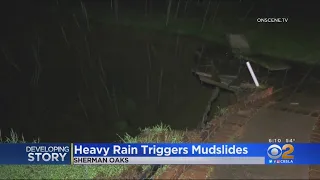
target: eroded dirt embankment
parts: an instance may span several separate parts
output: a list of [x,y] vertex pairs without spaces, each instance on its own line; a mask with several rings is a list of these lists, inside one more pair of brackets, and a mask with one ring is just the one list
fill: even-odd
[[[243,135],[243,128],[251,118],[260,108],[268,103],[273,93],[273,88],[269,88],[260,92],[256,92],[247,97],[244,97],[239,103],[229,106],[226,113],[219,117],[213,119],[209,122],[205,128],[198,132],[198,138],[190,138],[191,142],[232,142]],[[158,179],[195,179],[206,179],[211,177],[211,175],[214,171],[214,166],[206,165],[172,165],[167,171],[155,178]]]
[[[320,120],[319,111],[320,109],[318,103],[320,99],[320,94],[313,91],[309,88],[305,88],[302,92],[290,94],[295,88],[290,87],[285,89],[271,91],[271,89],[258,93],[260,97],[256,99],[230,106],[227,114],[213,120],[208,124],[207,129],[203,130],[199,134],[196,142],[268,142],[268,138],[274,138],[289,139],[293,139],[297,142],[319,142],[319,124]],[[276,178],[306,179],[310,178],[315,179],[319,178],[319,166],[254,166],[221,166],[199,165],[173,165],[155,179],[177,179],[235,179],[239,178],[244,179],[252,179],[261,178],[265,179]]]

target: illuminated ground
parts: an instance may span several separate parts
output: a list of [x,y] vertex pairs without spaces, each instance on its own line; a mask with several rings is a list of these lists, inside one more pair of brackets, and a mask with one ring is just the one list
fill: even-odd
[[[311,133],[315,134],[316,129],[315,125],[319,116],[319,103],[320,97],[319,93],[314,90],[320,85],[313,85],[312,88],[302,89],[302,92],[294,93],[291,97],[287,95],[287,98],[281,101],[272,100],[267,103],[264,103],[265,106],[256,111],[255,107],[249,107],[242,112],[247,112],[246,117],[240,111],[229,117],[224,126],[211,138],[209,138],[209,142],[267,142],[271,138],[279,138],[283,140],[287,139],[293,139],[297,142],[310,142]],[[250,166],[215,166],[200,165],[196,166],[174,166],[175,172],[180,173],[179,178],[200,179],[206,178],[207,179],[264,179],[307,179],[309,178],[309,166]],[[249,122],[245,125],[235,129],[231,123],[236,121],[238,125],[245,121]],[[316,173],[319,170],[315,167],[310,168],[313,173],[310,173],[310,177],[317,178]],[[178,176],[168,172],[164,176],[160,176],[160,178],[173,177]],[[256,114],[252,113],[255,111],[257,112]],[[248,118],[252,115],[252,118]]]
[[[265,108],[256,114],[246,127],[242,138],[237,141],[242,142],[267,142],[269,138],[279,138],[283,140],[287,138],[296,140],[296,142],[309,142],[310,134],[312,130],[313,126],[316,122],[316,118],[308,115],[298,114],[293,112],[283,111],[281,109]],[[216,175],[220,178],[229,178],[233,179],[237,178],[254,179],[258,178],[281,179],[287,178],[294,179],[308,179],[309,166],[230,166],[226,168],[225,166],[221,166],[216,169]],[[278,103],[281,104],[286,104],[284,103]]]

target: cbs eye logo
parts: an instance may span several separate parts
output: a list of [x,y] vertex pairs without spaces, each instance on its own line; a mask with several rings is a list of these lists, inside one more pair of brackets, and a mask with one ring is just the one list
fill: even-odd
[[281,147],[278,145],[274,144],[270,146],[269,147],[267,151],[267,155],[268,153],[269,158],[274,159],[279,159],[281,157],[283,159],[294,159],[294,155],[290,155],[294,152],[294,148],[293,145],[289,144],[286,144]]

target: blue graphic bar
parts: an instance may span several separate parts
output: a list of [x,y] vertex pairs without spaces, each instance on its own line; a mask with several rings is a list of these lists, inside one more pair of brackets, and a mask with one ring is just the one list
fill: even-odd
[[0,143],[0,164],[4,165],[21,164],[21,165],[26,164],[55,164],[60,165],[62,164],[67,165],[71,164],[71,144],[42,144],[35,143],[29,144],[25,143],[19,144],[14,144]]
[[301,143],[293,144],[245,144],[229,143],[223,144],[205,143],[203,144],[197,143],[155,144],[157,143],[137,144],[109,144],[85,143],[63,144],[40,144],[36,143],[30,144],[10,144],[2,143],[0,146],[0,164],[72,164],[74,158],[89,157],[95,158],[104,157],[129,157],[136,157],[146,158],[151,157],[183,157],[187,158],[204,157],[236,157],[265,158],[265,164],[272,165],[276,164],[287,165],[297,164],[312,165],[320,164],[320,144]]

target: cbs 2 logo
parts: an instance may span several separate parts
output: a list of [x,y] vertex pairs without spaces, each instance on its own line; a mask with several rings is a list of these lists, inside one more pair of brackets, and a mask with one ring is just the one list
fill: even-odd
[[289,144],[286,144],[282,146],[282,148],[278,145],[274,144],[270,146],[269,147],[267,151],[267,155],[268,153],[269,158],[273,159],[277,159],[281,157],[283,159],[294,159],[294,155],[290,155],[294,152],[294,148],[293,145]]

